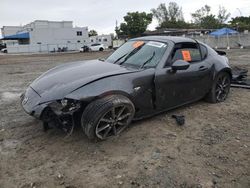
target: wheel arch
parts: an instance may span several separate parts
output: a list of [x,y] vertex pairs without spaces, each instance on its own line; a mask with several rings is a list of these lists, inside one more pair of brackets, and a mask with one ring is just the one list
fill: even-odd
[[218,75],[223,72],[225,72],[229,74],[231,80],[232,78],[232,73],[231,68],[227,67],[224,68],[217,72],[214,78],[214,80],[217,76]]
[[133,99],[131,95],[125,91],[119,90],[109,90],[111,91],[107,91],[103,93],[102,93],[95,97],[95,99],[98,99],[112,95],[121,95],[127,97],[134,105]]
[[[85,95],[82,93],[83,95],[81,97],[77,97],[77,99],[76,98],[74,99],[79,100],[82,104],[83,103],[85,107],[89,104],[95,101],[96,100],[107,97],[108,96],[115,95],[119,95],[127,97],[133,104],[135,108],[137,108],[136,105],[135,101],[131,94],[128,93],[128,91],[122,90],[109,90],[101,91],[101,90],[98,92],[94,94],[96,95],[89,96]],[[69,97],[73,99],[75,98],[72,96]]]

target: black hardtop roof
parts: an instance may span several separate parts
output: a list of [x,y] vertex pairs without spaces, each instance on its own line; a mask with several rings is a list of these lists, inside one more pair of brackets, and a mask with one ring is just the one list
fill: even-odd
[[175,43],[186,42],[195,42],[195,43],[197,42],[193,39],[184,37],[170,36],[144,36],[146,37],[142,37],[131,39],[132,40],[150,40],[162,42],[166,42],[171,41]]

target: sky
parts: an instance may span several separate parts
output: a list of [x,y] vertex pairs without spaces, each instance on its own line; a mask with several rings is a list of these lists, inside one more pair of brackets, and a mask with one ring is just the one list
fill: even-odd
[[[178,3],[182,8],[185,20],[190,22],[191,18],[190,14],[206,4],[212,7],[212,13],[217,14],[219,5],[223,6],[231,13],[231,17],[240,16],[250,16],[250,0],[237,0],[235,1],[225,0],[172,0],[168,1],[160,0],[69,0],[4,0],[0,0],[0,28],[3,26],[9,26],[16,25],[18,26],[27,24],[35,20],[68,21],[73,21],[73,26],[88,26],[89,30],[93,29],[97,30],[98,34],[105,34],[114,33],[115,24],[117,19],[119,25],[122,21],[127,12],[139,11],[139,12],[143,11],[148,12],[153,8],[157,8],[160,3],[168,3],[171,1]],[[157,25],[157,21],[153,20],[148,29],[153,30]]]

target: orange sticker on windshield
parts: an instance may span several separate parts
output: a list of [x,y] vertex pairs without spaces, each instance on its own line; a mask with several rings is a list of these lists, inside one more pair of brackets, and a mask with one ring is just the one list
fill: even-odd
[[135,41],[137,42],[133,43],[133,48],[137,48],[143,45],[145,43],[142,41]]
[[189,51],[187,50],[183,50],[182,52],[183,60],[187,61],[191,61],[191,56]]

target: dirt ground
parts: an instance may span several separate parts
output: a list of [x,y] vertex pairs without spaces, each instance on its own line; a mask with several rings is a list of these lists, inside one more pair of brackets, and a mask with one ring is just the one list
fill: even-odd
[[[218,104],[210,104],[202,101],[147,119],[135,122],[121,135],[102,142],[94,143],[89,141],[80,129],[76,130],[70,138],[64,138],[65,134],[59,130],[53,129],[45,133],[40,122],[25,114],[19,103],[19,96],[31,82],[43,72],[59,64],[82,60],[99,58],[107,56],[110,52],[84,53],[28,55],[0,55],[0,170],[0,188],[6,188],[19,187],[23,188],[34,187],[57,187],[61,188],[96,187],[221,187],[240,187],[245,188],[250,187],[250,90],[232,88],[229,98],[225,102]],[[231,64],[247,68],[250,72],[250,50],[230,50],[228,53]],[[178,126],[171,117],[172,113],[185,115],[186,121],[185,126]]]

